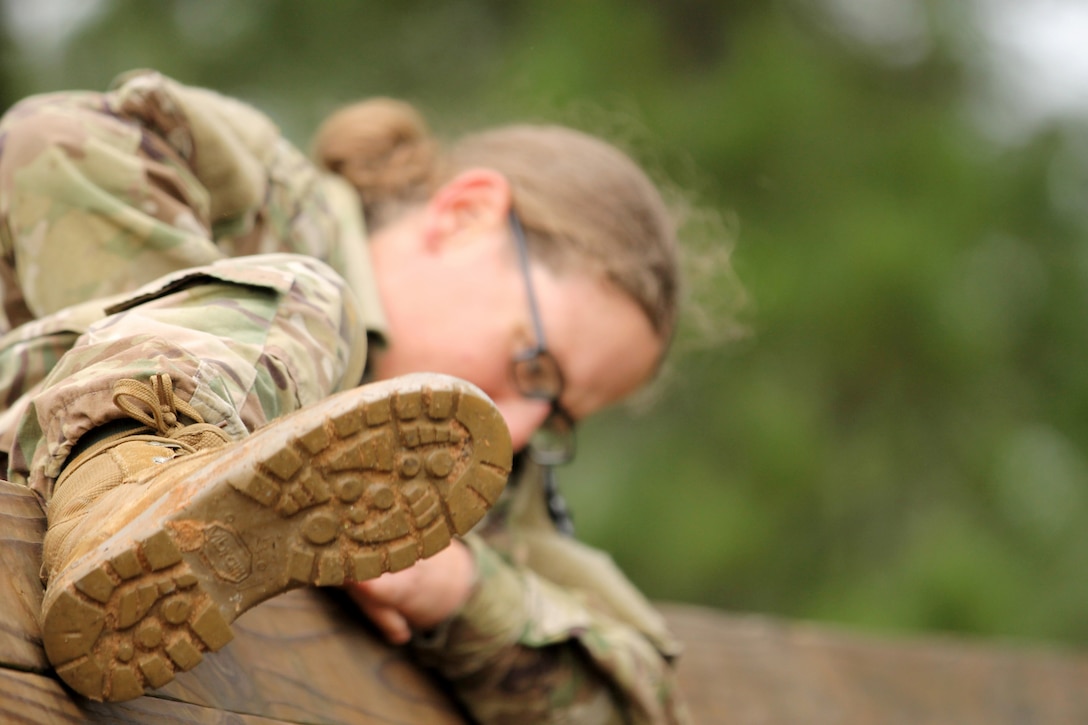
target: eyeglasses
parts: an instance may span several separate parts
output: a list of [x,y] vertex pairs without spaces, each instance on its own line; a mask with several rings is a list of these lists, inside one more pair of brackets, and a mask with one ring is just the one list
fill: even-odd
[[548,466],[564,464],[573,459],[575,451],[574,419],[560,404],[564,381],[557,361],[547,349],[539,310],[530,272],[528,247],[523,227],[515,211],[511,208],[509,216],[521,269],[525,282],[530,313],[536,341],[535,347],[516,355],[512,363],[513,378],[520,393],[527,398],[548,401],[551,406],[549,415],[531,438],[529,444],[529,456],[538,464]]

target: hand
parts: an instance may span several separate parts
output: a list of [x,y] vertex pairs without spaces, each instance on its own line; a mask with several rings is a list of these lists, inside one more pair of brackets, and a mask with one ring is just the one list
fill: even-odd
[[409,641],[413,629],[423,630],[435,627],[456,612],[469,599],[475,577],[475,565],[471,551],[461,542],[455,539],[447,548],[407,569],[394,573],[385,574],[376,579],[345,585],[345,589],[360,608],[392,644],[403,644]]

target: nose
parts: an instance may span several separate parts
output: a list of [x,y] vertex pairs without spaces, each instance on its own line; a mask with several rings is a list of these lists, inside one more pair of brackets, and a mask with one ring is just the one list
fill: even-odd
[[510,399],[494,401],[509,429],[514,450],[519,451],[526,447],[532,435],[546,419],[552,406],[546,401],[516,397]]

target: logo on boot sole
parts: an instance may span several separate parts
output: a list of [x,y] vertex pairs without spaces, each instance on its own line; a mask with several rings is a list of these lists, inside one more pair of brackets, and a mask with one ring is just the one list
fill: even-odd
[[249,576],[252,570],[252,555],[238,535],[224,526],[216,524],[205,528],[204,533],[205,545],[202,552],[217,576],[222,579],[234,583],[240,583]]

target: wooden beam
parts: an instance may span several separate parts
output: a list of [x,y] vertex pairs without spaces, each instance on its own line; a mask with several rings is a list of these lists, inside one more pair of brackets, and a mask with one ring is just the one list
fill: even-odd
[[[435,680],[413,664],[405,651],[383,644],[339,591],[308,589],[291,592],[251,610],[233,624],[235,639],[221,651],[208,655],[200,666],[145,697],[119,704],[91,704],[68,691],[51,673],[41,648],[37,618],[42,592],[38,576],[44,519],[35,498],[23,489],[0,480],[0,708],[0,722],[79,722],[308,723],[460,724],[466,720]],[[754,725],[909,723],[1003,724],[1088,722],[1088,654],[1033,645],[932,636],[874,637],[821,625],[787,622],[766,617],[737,615],[682,604],[661,604],[662,610],[687,649],[679,663],[679,680],[697,722]]]

